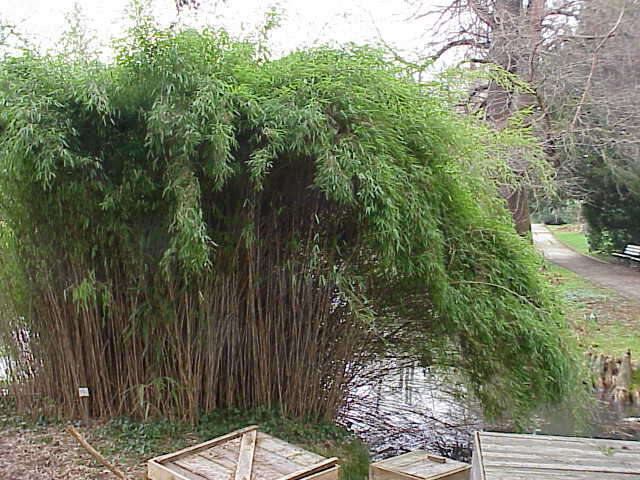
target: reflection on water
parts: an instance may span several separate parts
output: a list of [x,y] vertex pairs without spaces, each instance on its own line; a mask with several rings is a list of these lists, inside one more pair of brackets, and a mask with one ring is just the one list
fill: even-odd
[[350,400],[343,412],[342,422],[368,444],[374,459],[385,458],[418,449],[427,450],[447,457],[469,461],[471,453],[471,434],[482,427],[481,416],[463,400],[464,389],[454,381],[454,377],[437,373],[432,369],[403,365],[394,360],[374,366],[359,378],[352,390]]
[[8,378],[9,372],[9,362],[8,358],[0,356],[0,381],[9,379]]
[[[455,376],[402,364],[397,361],[389,361],[372,367],[360,377],[353,387],[350,400],[342,413],[341,423],[349,428],[368,444],[375,460],[385,458],[418,449],[427,450],[450,458],[469,462],[471,457],[472,435],[475,430],[515,431],[515,426],[508,424],[491,424],[484,422],[479,408],[464,398],[464,388],[455,382]],[[640,440],[640,410],[629,407],[622,408],[614,406],[606,396],[601,396],[594,401],[590,411],[577,420],[569,408],[552,408],[539,413],[526,433],[595,437],[628,440]]]

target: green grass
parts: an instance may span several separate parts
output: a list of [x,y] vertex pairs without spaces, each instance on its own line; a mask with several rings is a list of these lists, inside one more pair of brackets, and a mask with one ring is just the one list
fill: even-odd
[[562,226],[552,225],[547,225],[547,227],[560,242],[581,253],[598,259],[602,261],[609,262],[615,261],[613,256],[604,253],[590,251],[586,235],[580,231],[576,231],[564,230],[573,226],[567,225]]
[[564,231],[554,231],[553,233],[556,238],[566,245],[586,255],[590,254],[588,245],[586,237],[582,232]]
[[547,268],[547,275],[555,287],[561,299],[568,318],[575,331],[581,346],[586,350],[619,356],[623,355],[627,350],[631,348],[633,358],[640,358],[640,302],[623,297],[615,292],[599,286],[572,272],[550,264]]

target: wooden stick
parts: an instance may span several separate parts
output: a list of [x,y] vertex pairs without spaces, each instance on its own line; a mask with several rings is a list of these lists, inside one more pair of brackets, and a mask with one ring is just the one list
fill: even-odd
[[74,436],[84,449],[88,451],[96,460],[107,468],[115,475],[121,479],[128,480],[124,473],[112,464],[96,450],[92,447],[74,427],[68,427],[67,430],[72,436]]
[[252,472],[253,461],[257,438],[257,430],[253,430],[246,433],[242,436],[235,476],[235,480],[251,480]]

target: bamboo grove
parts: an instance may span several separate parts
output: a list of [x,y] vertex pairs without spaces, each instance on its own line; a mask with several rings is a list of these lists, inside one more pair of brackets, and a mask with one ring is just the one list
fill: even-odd
[[491,183],[465,170],[464,164],[480,171],[486,156],[474,126],[446,109],[439,87],[419,85],[369,47],[299,51],[277,60],[260,59],[252,43],[233,41],[222,32],[146,29],[137,30],[109,64],[26,52],[3,61],[0,71],[0,181],[2,236],[2,305],[3,343],[14,348],[12,370],[20,403],[50,408],[63,415],[79,415],[77,387],[90,387],[92,415],[170,415],[194,420],[200,412],[219,407],[272,406],[290,414],[333,418],[343,403],[349,381],[362,363],[391,351],[409,353],[426,364],[454,366],[489,412],[523,411],[562,398],[574,386],[575,366],[563,319],[537,273],[537,261],[528,243],[516,235]]

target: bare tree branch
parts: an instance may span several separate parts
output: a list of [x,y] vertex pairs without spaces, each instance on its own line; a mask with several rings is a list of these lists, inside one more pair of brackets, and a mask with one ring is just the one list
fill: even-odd
[[598,52],[604,45],[608,38],[611,38],[620,25],[624,16],[626,5],[623,3],[620,13],[616,22],[609,32],[600,42],[595,49],[592,60],[591,67],[582,96],[576,108],[574,116],[570,126],[570,130],[574,130],[576,123],[577,123],[591,86],[592,81],[598,60]]
[[448,43],[439,49],[436,53],[431,56],[431,59],[436,60],[450,50],[457,47],[464,46],[470,46],[476,48],[482,49],[486,49],[490,48],[490,44],[486,42],[479,42],[476,40],[469,38],[463,38],[461,39],[455,40]]
[[488,9],[479,4],[477,0],[468,0],[468,5],[479,19],[489,27],[494,28],[496,24],[496,20],[495,16],[490,13]]

